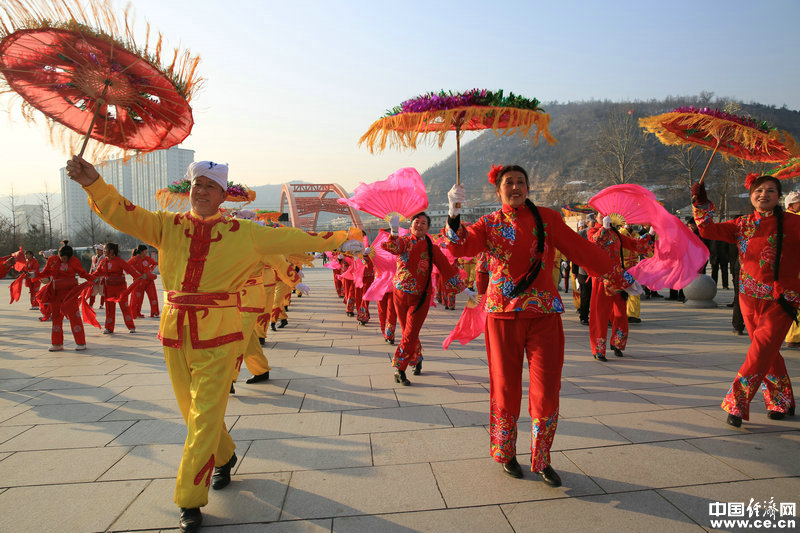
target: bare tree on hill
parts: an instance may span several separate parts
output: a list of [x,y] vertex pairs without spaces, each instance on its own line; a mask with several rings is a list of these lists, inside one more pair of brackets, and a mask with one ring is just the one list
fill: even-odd
[[604,183],[621,184],[630,182],[637,177],[643,166],[642,156],[644,144],[644,136],[637,124],[637,120],[629,106],[623,104],[613,107],[606,120],[600,123],[597,137],[594,139],[592,157],[595,168]]

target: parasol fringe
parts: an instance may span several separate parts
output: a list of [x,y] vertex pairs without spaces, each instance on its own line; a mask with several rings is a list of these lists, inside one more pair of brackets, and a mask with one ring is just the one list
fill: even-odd
[[[117,17],[111,0],[90,0],[87,6],[80,0],[3,0],[0,4],[0,40],[20,30],[31,29],[55,29],[80,30],[110,42],[130,52],[141,56],[173,83],[178,92],[189,102],[204,81],[196,70],[201,59],[187,50],[182,51],[176,48],[170,66],[163,66],[161,62],[163,35],[159,32],[152,32],[147,22],[144,44],[139,46],[134,37],[134,18],[129,4],[125,9],[120,22]],[[52,129],[64,130],[68,129],[54,121],[47,119],[46,125],[51,129],[50,139],[62,138],[62,146],[73,146],[72,141],[66,141],[69,135],[53,132]],[[22,115],[26,122],[37,123],[31,109],[22,105]],[[0,94],[17,94],[0,75]],[[102,148],[88,153],[110,152],[119,148]],[[124,156],[128,158],[133,151],[126,151]]]
[[[664,145],[673,145],[686,144],[686,140],[681,136],[670,131],[663,125],[669,123],[679,125],[687,129],[695,129],[705,131],[715,139],[736,143],[750,150],[762,150],[770,155],[770,147],[768,141],[775,141],[783,144],[791,154],[796,154],[799,146],[789,132],[774,130],[767,132],[748,127],[733,127],[730,121],[712,116],[695,113],[681,112],[671,112],[649,117],[643,117],[639,119],[639,125],[647,131],[654,134]],[[785,160],[785,156],[779,156],[776,151],[775,161]]]
[[441,148],[445,142],[448,131],[455,130],[457,124],[461,125],[478,124],[478,128],[466,127],[461,129],[492,129],[497,136],[518,134],[531,139],[537,145],[542,135],[549,144],[556,143],[549,130],[550,115],[539,111],[507,107],[471,106],[466,108],[456,108],[432,112],[404,113],[382,118],[374,122],[359,141],[359,145],[366,143],[371,152],[382,151],[389,145],[393,147],[416,149],[419,138],[429,133],[434,134],[434,142]]

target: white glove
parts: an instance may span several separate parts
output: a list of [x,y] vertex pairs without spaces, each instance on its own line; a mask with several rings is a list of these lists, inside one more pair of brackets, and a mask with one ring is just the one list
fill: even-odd
[[602,220],[603,227],[607,229],[608,229],[611,227],[611,223],[612,221],[610,216],[605,216]]
[[625,292],[632,296],[639,296],[643,293],[643,289],[641,285],[640,285],[638,281],[634,281],[630,286],[625,289]]
[[297,272],[297,273],[300,278],[303,279],[305,275],[302,269]]
[[400,224],[399,215],[394,215],[390,218],[390,222],[391,234],[395,236],[399,235],[399,230]]
[[458,294],[463,295],[465,295],[472,302],[476,302],[475,295],[478,294],[474,291],[468,288],[466,288],[460,293]]
[[[465,194],[465,190],[463,186],[459,184],[454,184],[448,193],[449,211],[448,213],[450,217],[455,217],[460,213],[460,205],[464,203],[466,198]],[[457,203],[459,207],[455,207]]]
[[362,241],[354,239],[352,239],[344,242],[340,247],[340,252],[351,253],[363,253],[364,245]]
[[296,291],[297,291],[303,295],[308,295],[310,292],[310,288],[305,283],[301,282],[295,286]]
[[654,227],[651,226],[649,233],[651,236],[655,236],[656,234]]

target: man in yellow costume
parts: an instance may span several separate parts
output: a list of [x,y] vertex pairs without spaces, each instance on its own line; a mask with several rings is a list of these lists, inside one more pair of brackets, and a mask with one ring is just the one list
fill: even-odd
[[87,192],[91,208],[110,225],[158,249],[165,295],[159,330],[168,370],[177,402],[187,426],[187,436],[176,482],[175,502],[180,508],[180,531],[197,532],[202,522],[200,507],[207,504],[209,485],[218,490],[230,483],[230,472],[236,461],[235,446],[223,422],[234,363],[242,351],[242,324],[236,297],[249,277],[269,255],[308,251],[332,250],[341,246],[346,250],[362,250],[362,242],[347,241],[347,232],[332,232],[316,235],[293,228],[267,228],[248,221],[222,217],[218,208],[226,198],[228,166],[208,161],[194,162],[188,168],[186,177],[192,182],[189,196],[191,211],[182,213],[152,212],[134,205],[103,180],[93,166],[77,155],[67,162],[67,174]]

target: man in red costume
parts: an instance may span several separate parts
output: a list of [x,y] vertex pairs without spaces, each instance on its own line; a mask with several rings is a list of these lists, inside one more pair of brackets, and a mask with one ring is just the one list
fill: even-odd
[[192,183],[189,195],[191,211],[182,213],[148,211],[131,203],[103,180],[91,164],[76,155],[67,164],[67,173],[87,191],[91,208],[109,224],[158,249],[165,296],[159,331],[164,350],[166,363],[178,405],[187,425],[187,437],[176,483],[175,502],[180,508],[180,529],[184,532],[197,532],[202,522],[200,507],[207,504],[209,485],[218,491],[230,483],[231,470],[236,463],[235,445],[223,423],[236,358],[241,354],[243,337],[241,315],[237,305],[239,292],[247,280],[270,255],[334,249],[343,245],[349,252],[364,249],[361,242],[346,241],[348,232],[332,232],[316,235],[293,228],[267,228],[245,220],[228,219],[220,214],[220,206],[227,196],[228,165],[205,161],[192,163],[187,170],[187,179]]
[[450,242],[448,248],[455,257],[470,257],[485,251],[491,271],[484,304],[488,315],[485,331],[490,380],[490,454],[495,461],[501,463],[505,472],[512,477],[520,478],[524,476],[516,457],[517,422],[521,404],[523,360],[527,357],[529,369],[529,412],[532,419],[531,471],[536,472],[551,486],[561,486],[561,479],[550,464],[550,450],[557,426],[561,377],[564,355],[564,334],[560,315],[564,309],[550,272],[544,265],[552,265],[556,248],[595,275],[602,276],[613,288],[624,287],[621,268],[597,247],[582,238],[564,223],[559,213],[535,206],[528,198],[528,174],[518,165],[494,166],[488,177],[503,205],[501,209],[483,217],[467,227],[460,223],[459,210],[466,197],[463,185],[455,185],[448,194],[450,206],[446,236]]

